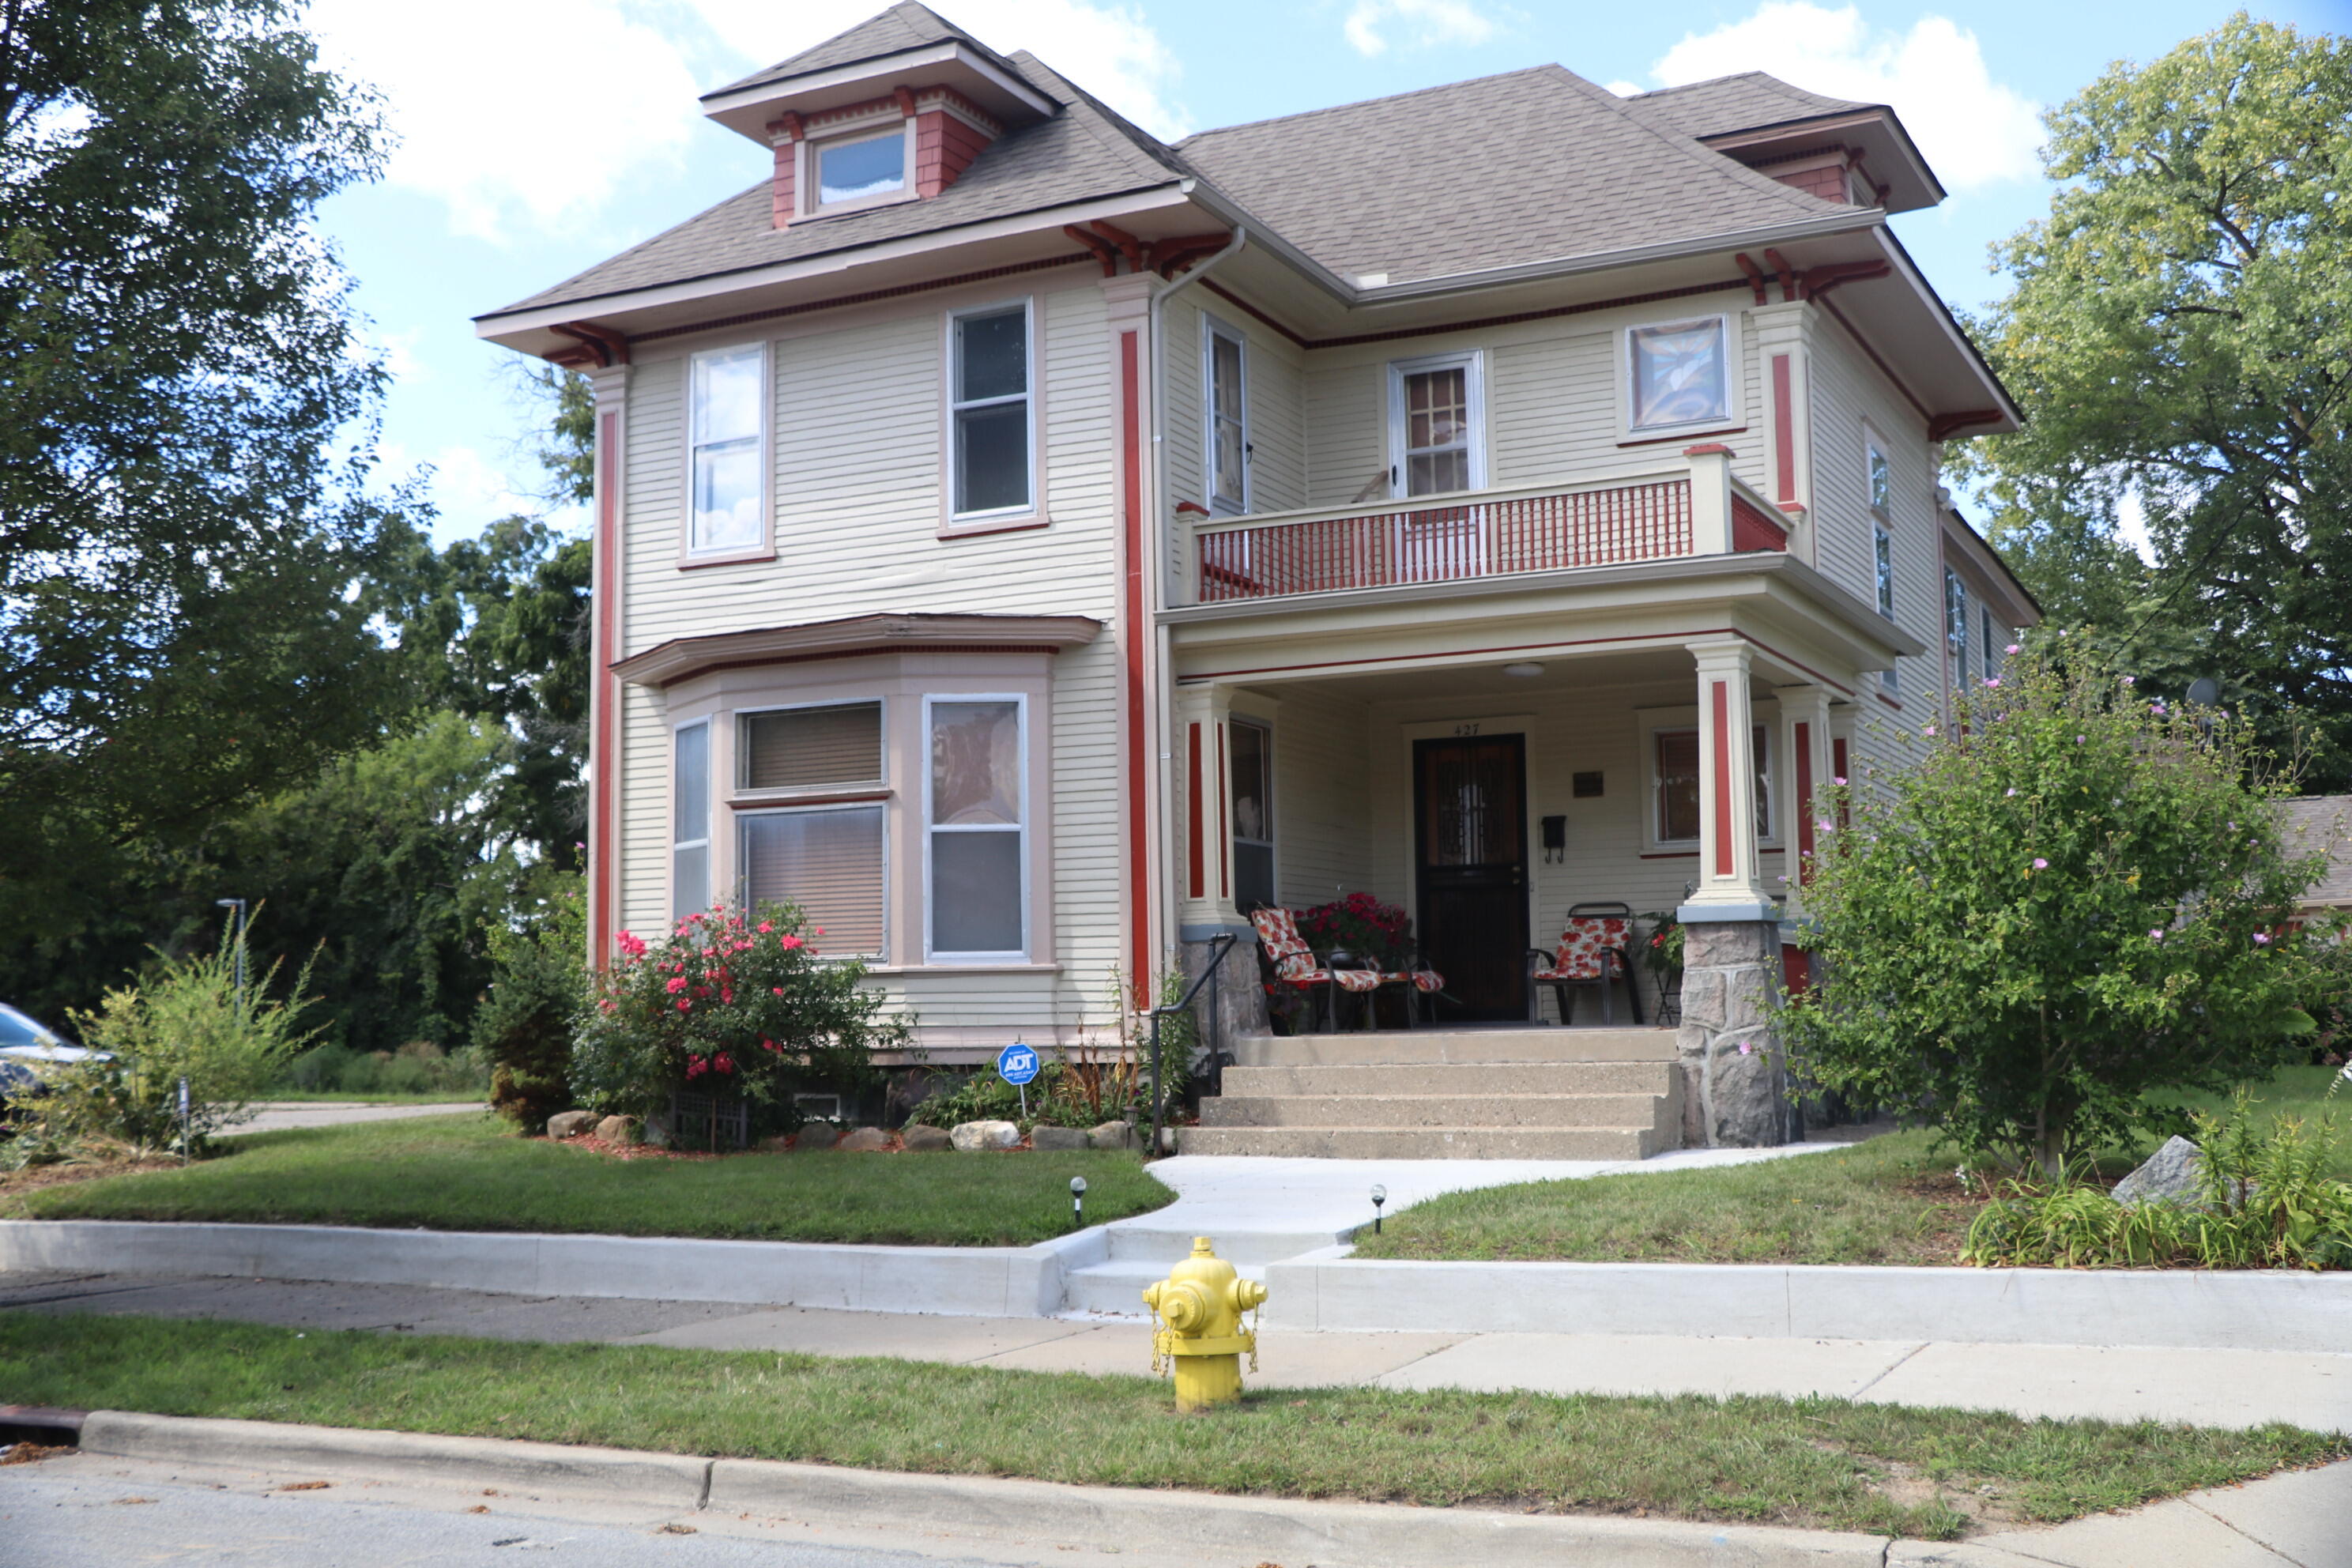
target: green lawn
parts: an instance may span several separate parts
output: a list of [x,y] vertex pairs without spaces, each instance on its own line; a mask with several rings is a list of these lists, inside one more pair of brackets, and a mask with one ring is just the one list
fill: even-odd
[[259,1326],[0,1311],[0,1401],[504,1437],[915,1471],[1293,1497],[1680,1516],[1951,1539],[1968,1531],[1970,1515],[2053,1521],[2352,1456],[2352,1441],[2277,1426],[2239,1433],[2146,1424],[2030,1421],[1980,1413],[1862,1405],[1830,1400],[1578,1397],[1353,1389],[1268,1392],[1210,1418],[1176,1416],[1165,1384],[1148,1378],[1051,1374],[894,1361],[593,1344],[557,1345]]
[[457,1115],[256,1134],[227,1140],[219,1153],[184,1169],[116,1175],[0,1196],[0,1217],[245,1221],[500,1231],[579,1232],[884,1244],[1021,1247],[1070,1229],[1069,1178],[1085,1175],[1088,1222],[1116,1219],[1161,1207],[1174,1197],[1129,1154],[1103,1152],[1062,1153],[748,1154],[714,1160],[617,1159],[514,1135],[490,1118]]
[[[1735,1167],[1521,1184],[1450,1194],[1409,1208],[1389,1221],[1382,1236],[1360,1235],[1358,1257],[1390,1258],[1519,1260],[1610,1260],[1738,1263],[1953,1265],[1983,1195],[1982,1184],[1965,1189],[1956,1178],[1954,1156],[1929,1154],[1932,1133],[1917,1131],[1888,1134],[1846,1149]],[[2334,1068],[2291,1068],[2255,1091],[2267,1113],[2301,1115],[2314,1128],[2333,1109],[2337,1173],[2352,1179],[2352,1090],[2321,1104]],[[2120,1152],[2104,1164],[2118,1175],[2134,1158]],[[2218,1109],[2219,1098],[2184,1101]]]

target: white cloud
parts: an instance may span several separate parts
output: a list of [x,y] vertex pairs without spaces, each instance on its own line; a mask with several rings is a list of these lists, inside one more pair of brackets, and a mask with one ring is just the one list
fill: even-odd
[[1605,84],[1607,90],[1615,95],[1622,98],[1635,96],[1645,90],[1640,84],[1620,79]]
[[[1188,116],[1171,96],[1181,66],[1135,4],[1090,4],[1086,0],[956,0],[941,9],[950,21],[1002,55],[1025,48],[1082,89],[1156,135],[1173,140],[1191,130]],[[882,0],[845,7],[775,5],[772,0],[686,0],[729,49],[747,61],[740,74],[776,62],[824,40],[880,8]]]
[[2035,102],[1991,79],[1975,35],[1940,15],[1921,16],[1906,34],[1870,27],[1853,5],[1833,10],[1801,0],[1766,0],[1750,16],[1703,35],[1687,35],[1657,62],[1651,74],[1668,87],[1759,68],[1816,93],[1894,106],[1937,175],[1955,192],[2039,174],[2038,149],[2043,135]]
[[[434,533],[438,540],[472,536],[493,521],[517,513],[535,515],[545,510],[545,502],[517,485],[509,473],[472,447],[453,445],[441,447],[425,462],[430,469],[425,488],[437,512]],[[385,472],[396,474],[409,472],[412,465],[405,451],[388,443],[383,452]]]
[[517,224],[539,227],[576,226],[593,214],[625,173],[646,163],[675,161],[683,152],[696,110],[697,81],[674,41],[608,0],[313,0],[310,17],[328,63],[380,89],[399,143],[389,160],[386,183],[438,198],[447,205],[454,233],[495,240]]
[[1357,0],[1343,24],[1344,35],[1360,54],[1370,58],[1385,52],[1391,46],[1389,29],[1400,33],[1405,47],[1426,47],[1445,45],[1475,45],[1486,41],[1496,30],[1496,23],[1467,0]]

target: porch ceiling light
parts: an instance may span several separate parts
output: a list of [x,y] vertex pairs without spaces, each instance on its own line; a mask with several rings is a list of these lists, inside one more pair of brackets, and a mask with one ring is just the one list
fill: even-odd
[[1517,679],[1532,679],[1541,677],[1545,672],[1546,667],[1539,662],[1521,661],[1501,666],[1501,673],[1507,677]]

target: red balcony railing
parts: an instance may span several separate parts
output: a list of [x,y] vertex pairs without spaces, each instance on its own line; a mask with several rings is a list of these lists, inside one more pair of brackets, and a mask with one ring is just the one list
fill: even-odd
[[1341,512],[1205,523],[1196,526],[1199,603],[1448,581],[1686,556],[1694,553],[1690,479],[1677,476],[1588,487],[1483,491],[1444,504],[1393,502]]

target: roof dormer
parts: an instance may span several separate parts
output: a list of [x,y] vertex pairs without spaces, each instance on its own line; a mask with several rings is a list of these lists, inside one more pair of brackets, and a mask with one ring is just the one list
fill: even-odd
[[702,99],[708,117],[774,150],[774,226],[935,196],[951,185],[988,144],[1009,129],[1049,117],[1060,108],[1011,64],[914,0],[906,1],[818,46]]

